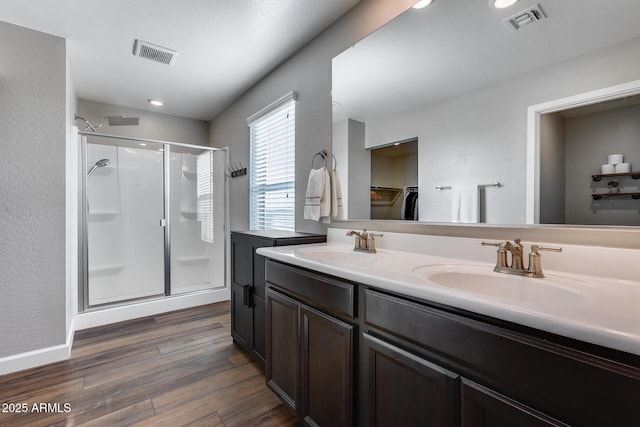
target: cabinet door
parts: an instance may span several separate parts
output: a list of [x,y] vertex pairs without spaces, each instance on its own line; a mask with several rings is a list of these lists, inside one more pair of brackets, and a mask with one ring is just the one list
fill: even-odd
[[332,426],[351,426],[353,419],[353,346],[354,326],[350,325],[304,305],[301,305],[300,312],[302,324],[302,375],[301,418],[309,425]]
[[382,340],[365,333],[363,337],[362,358],[364,363],[362,395],[363,399],[362,408],[363,426],[459,426],[459,376],[447,370]]
[[267,301],[266,358],[266,378],[267,384],[294,413],[299,417],[300,388],[300,364],[299,303],[292,299],[270,289],[266,290]]
[[231,333],[234,341],[247,351],[249,352],[252,327],[252,310],[247,303],[249,289],[249,285],[240,286],[232,282],[231,287],[231,302],[232,306],[231,313]]
[[251,339],[253,316],[250,300],[252,265],[251,248],[246,237],[233,233],[231,241],[231,306],[231,331],[233,339],[248,352],[251,346]]
[[266,281],[265,268],[266,258],[256,253],[256,249],[267,246],[273,246],[274,241],[262,239],[251,239],[250,247],[252,260],[252,285],[251,300],[253,308],[252,329],[251,354],[254,360],[261,362],[264,367],[265,360],[265,301]]
[[252,339],[251,354],[254,360],[261,362],[263,367],[265,362],[265,334],[266,312],[266,301],[254,294],[252,301],[253,306],[252,329]]
[[547,416],[491,390],[463,378],[462,383],[462,426],[467,427],[533,427],[568,426]]

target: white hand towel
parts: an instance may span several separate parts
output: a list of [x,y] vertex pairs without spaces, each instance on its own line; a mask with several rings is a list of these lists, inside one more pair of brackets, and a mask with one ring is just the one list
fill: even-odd
[[344,215],[343,210],[343,205],[341,187],[339,179],[335,169],[331,171],[331,218],[335,220],[342,220]]
[[452,188],[452,203],[451,207],[452,215],[451,222],[478,223],[480,218],[479,193],[478,185],[454,185]]
[[325,218],[328,223],[331,213],[331,198],[332,200],[331,191],[331,179],[329,171],[325,168],[322,168],[324,177],[324,184],[322,196],[320,202],[320,218]]
[[325,193],[326,168],[321,168],[319,169],[312,169],[309,174],[304,210],[304,219],[319,220],[321,216],[321,205],[322,199]]

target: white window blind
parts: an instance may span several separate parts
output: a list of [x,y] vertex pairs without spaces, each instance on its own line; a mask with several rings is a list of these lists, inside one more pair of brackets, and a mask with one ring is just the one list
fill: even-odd
[[214,215],[213,196],[213,151],[207,151],[197,156],[196,168],[197,178],[196,185],[197,207],[197,219],[200,223],[201,235],[201,240],[212,243],[214,242],[214,223],[213,219]]
[[251,144],[250,191],[250,228],[256,230],[267,229],[289,230],[293,231],[295,227],[295,93],[292,92],[249,118]]

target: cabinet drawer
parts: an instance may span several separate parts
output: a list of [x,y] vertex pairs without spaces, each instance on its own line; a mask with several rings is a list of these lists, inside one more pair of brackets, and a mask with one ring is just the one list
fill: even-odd
[[266,278],[270,286],[274,286],[313,307],[318,308],[338,317],[352,319],[356,318],[356,288],[355,284],[344,282],[302,270],[298,268],[279,263],[271,260],[267,260],[266,267]]
[[398,337],[427,351],[432,358],[446,364],[451,369],[463,375],[567,423],[578,425],[623,425],[630,419],[640,420],[640,369],[586,354],[565,346],[547,341],[542,337],[528,335],[437,309],[370,289],[364,289],[364,324]]

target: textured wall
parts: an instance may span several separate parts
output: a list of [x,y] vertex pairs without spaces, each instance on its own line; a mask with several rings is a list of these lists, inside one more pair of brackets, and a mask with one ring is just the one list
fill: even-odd
[[0,22],[0,306],[0,357],[63,344],[65,340],[65,119],[66,65],[64,39]]
[[[323,149],[331,151],[332,128],[331,111],[331,61],[333,57],[412,6],[416,0],[361,0],[356,6],[306,46],[280,66],[210,122],[210,136],[212,145],[217,147],[230,146],[231,164],[240,161],[245,165],[249,164],[249,129],[245,119],[292,90],[299,94],[296,111],[296,230],[304,232],[325,232],[326,225],[314,221],[302,219],[307,180],[314,154]],[[249,175],[231,179],[230,222],[231,230],[246,229],[249,224]]]

